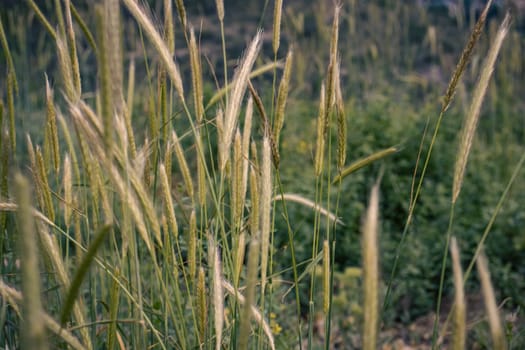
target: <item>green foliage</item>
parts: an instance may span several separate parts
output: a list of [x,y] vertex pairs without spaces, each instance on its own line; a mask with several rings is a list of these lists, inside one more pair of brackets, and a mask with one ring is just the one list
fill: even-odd
[[[259,24],[266,28],[271,11],[260,12],[258,5],[235,1],[226,2],[226,38],[219,38],[214,1],[187,3],[187,18],[199,35],[204,106],[212,100],[201,125],[197,125],[191,95],[195,89],[187,50],[188,32],[175,23],[175,58],[185,92],[176,91],[165,66],[144,24],[139,28],[129,12],[124,13],[121,29],[98,33],[123,40],[124,67],[135,61],[137,86],[131,104],[101,129],[101,100],[116,92],[110,80],[101,93],[100,84],[111,72],[102,72],[89,38],[94,28],[93,11],[80,1],[73,1],[86,25],[75,22],[76,50],[67,51],[70,60],[78,56],[83,93],[77,102],[64,95],[63,67],[50,34],[41,28],[32,11],[18,4],[0,10],[1,21],[9,49],[0,59],[0,66],[9,66],[9,73],[0,71],[0,116],[6,116],[7,99],[16,104],[16,154],[4,137],[8,119],[1,117],[0,268],[3,284],[20,289],[19,256],[15,248],[19,230],[14,223],[12,177],[16,169],[30,169],[33,181],[42,270],[42,300],[47,317],[61,320],[65,327],[49,337],[53,347],[64,348],[69,335],[95,348],[116,347],[122,341],[128,348],[214,348],[220,333],[223,347],[235,348],[241,329],[250,329],[249,348],[269,348],[273,335],[277,349],[304,346],[326,348],[329,342],[360,347],[363,316],[361,233],[371,187],[380,179],[380,297],[392,282],[392,300],[380,316],[383,329],[380,342],[392,342],[388,330],[411,324],[435,310],[449,221],[453,175],[459,134],[482,58],[496,33],[498,17],[489,22],[458,89],[456,99],[443,118],[405,241],[401,243],[413,195],[440,109],[440,97],[462,49],[469,25],[464,18],[422,8],[411,2],[345,0],[342,5],[339,32],[340,79],[348,129],[345,166],[393,146],[396,152],[369,162],[348,174],[337,173],[338,125],[329,107],[323,172],[317,178],[314,171],[319,91],[327,81],[333,8],[329,1],[308,1],[285,4],[279,60],[293,46],[292,74],[279,148],[279,169],[271,168],[273,183],[269,199],[284,193],[295,193],[336,214],[343,223],[335,225],[313,209],[295,202],[272,201],[267,292],[261,292],[259,276],[254,302],[261,321],[254,314],[251,327],[238,327],[248,276],[238,249],[261,237],[249,231],[256,199],[248,195],[240,218],[229,208],[239,187],[232,177],[239,173],[230,162],[222,173],[218,165],[221,137],[216,111],[227,112],[234,88],[227,91],[222,81],[235,82],[232,59],[239,56]],[[520,94],[525,80],[524,37],[514,30],[505,44],[489,90],[459,200],[455,206],[452,234],[458,239],[464,269],[471,260],[525,146],[525,105]],[[522,171],[511,189],[485,243],[498,301],[504,301],[505,327],[510,348],[520,349],[524,343],[523,327],[525,254],[523,195],[525,188]],[[261,108],[273,124],[277,86],[283,60],[251,79],[263,104],[255,107],[251,138],[258,153],[247,157],[256,177],[261,177],[261,146],[266,135],[259,113]],[[65,117],[58,134],[62,155],[73,155],[73,181],[66,184],[63,169],[56,171],[49,166],[49,142],[40,127],[45,119],[44,71],[54,86],[57,115]],[[19,344],[19,300],[5,288],[0,291],[0,343],[15,349]],[[335,246],[331,263],[332,294],[330,315],[323,314],[323,280],[319,241],[329,238]],[[480,321],[471,328],[469,345],[490,348],[489,326]],[[54,7],[68,1],[42,4],[42,15],[54,26],[64,15]],[[252,72],[274,57],[268,41],[264,41]],[[7,88],[12,58],[20,92],[14,98]],[[188,182],[206,188],[205,204],[188,194]],[[130,159],[126,136],[134,132],[139,156]],[[452,300],[454,287],[451,274],[446,273],[444,299]],[[204,292],[192,276],[201,266],[205,272]],[[466,295],[477,295],[477,279],[466,280]],[[163,17],[160,2],[148,1],[157,21]],[[244,127],[245,99],[241,98],[239,128]],[[231,283],[234,292],[216,293],[222,283]],[[399,266],[392,280],[388,281],[399,248]],[[170,131],[176,131],[181,151],[175,151]],[[65,200],[65,185],[74,193],[70,203]],[[228,56],[219,48],[221,39],[226,40]],[[207,15],[199,29],[196,13]],[[42,213],[57,212],[52,223]],[[35,153],[45,155],[42,164],[35,162]],[[217,299],[224,303],[224,310],[214,310]],[[160,173],[160,164],[166,165],[166,180]],[[222,62],[231,76],[223,77]],[[117,105],[122,97],[117,93],[112,97]],[[171,217],[165,208],[175,208]]]

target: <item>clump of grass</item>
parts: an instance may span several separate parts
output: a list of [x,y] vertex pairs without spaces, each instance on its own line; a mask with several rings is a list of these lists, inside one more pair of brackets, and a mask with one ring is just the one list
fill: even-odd
[[[297,95],[293,91],[299,51],[289,47],[284,61],[280,59],[283,1],[275,1],[273,21],[272,62],[264,65],[264,36],[258,31],[246,50],[230,83],[226,48],[224,3],[218,0],[216,6],[221,29],[224,82],[208,99],[205,67],[202,63],[203,51],[182,0],[175,2],[189,55],[192,96],[184,89],[182,72],[176,62],[174,21],[171,1],[164,1],[164,29],[158,30],[153,16],[134,0],[122,2],[139,27],[146,74],[147,96],[140,96],[145,86],[135,86],[135,59],[131,58],[124,73],[126,52],[121,41],[131,23],[120,17],[120,2],[107,0],[95,8],[98,42],[93,41],[90,30],[69,0],[55,2],[57,30],[32,0],[28,2],[54,41],[66,108],[62,114],[46,76],[46,122],[44,148],[27,136],[28,155],[33,178],[37,209],[32,208],[27,193],[30,184],[15,177],[15,204],[9,202],[8,163],[15,153],[15,101],[17,83],[5,33],[0,22],[0,37],[8,63],[6,86],[10,144],[0,139],[2,158],[2,211],[18,211],[18,232],[2,222],[3,231],[20,233],[23,297],[0,280],[0,292],[31,330],[21,338],[23,348],[42,347],[47,339],[44,326],[60,339],[76,349],[97,347],[102,341],[110,348],[224,348],[276,348],[288,341],[266,321],[280,311],[288,317],[288,299],[280,293],[283,280],[295,289],[296,328],[285,331],[295,339],[285,346],[302,346],[302,316],[309,318],[308,348],[315,347],[316,292],[322,291],[322,313],[325,318],[325,348],[330,348],[337,235],[344,223],[338,217],[343,180],[359,169],[398,151],[397,147],[387,148],[347,165],[347,115],[342,83],[344,73],[339,56],[340,4],[335,4],[328,54],[328,67],[320,91],[313,173],[315,177],[314,201],[286,191],[279,146],[290,141],[284,125],[288,107]],[[380,344],[378,303],[381,292],[378,239],[379,223],[379,182],[372,187],[362,231],[363,299],[363,349],[374,349]],[[509,22],[506,18],[487,60],[475,93],[455,173],[453,203],[458,197],[481,103]],[[302,240],[295,218],[289,216],[288,207],[293,201],[313,210],[312,258],[298,262],[293,245]],[[94,102],[82,87],[79,27],[97,58],[98,82]],[[465,348],[465,319],[463,281],[455,239],[452,244],[457,307],[454,348]],[[447,109],[483,26],[485,10],[469,41],[446,92],[441,114]],[[46,315],[38,288],[45,278],[48,284],[60,286],[55,296],[45,294],[51,309],[61,310],[61,314]],[[503,348],[493,309],[489,312],[495,347]],[[303,277],[310,276],[308,310],[302,315]],[[283,249],[275,244],[283,221],[290,238]],[[53,277],[40,277],[36,260],[40,253]],[[254,78],[269,72],[274,73],[271,91]],[[136,118],[145,113],[149,123],[145,133],[137,131]],[[313,274],[322,262],[322,286],[317,288]],[[418,193],[411,198],[406,228],[410,222]],[[285,267],[274,256],[291,254]],[[337,125],[337,158],[332,133]],[[254,106],[263,122],[252,120]],[[3,109],[0,102],[0,128],[4,128]],[[339,184],[336,205],[333,200],[335,182]],[[277,70],[283,68],[282,77],[277,86]],[[187,119],[182,123],[177,116],[180,110]],[[316,19],[320,26],[325,19],[318,13]],[[127,78],[126,100],[122,89]],[[290,269],[294,280],[286,281]],[[487,307],[493,297],[488,290]],[[193,99],[191,109],[187,104],[187,98]],[[263,132],[254,130],[258,123]]]
[[452,236],[450,247],[453,269],[455,293],[454,301],[455,303],[454,318],[453,341],[453,350],[461,350],[465,348],[466,342],[466,304],[463,283],[463,276],[460,259],[459,250],[456,238]]

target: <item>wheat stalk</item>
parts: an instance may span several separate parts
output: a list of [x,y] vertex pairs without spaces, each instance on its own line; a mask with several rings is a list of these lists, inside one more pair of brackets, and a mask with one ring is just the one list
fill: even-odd
[[362,244],[363,268],[363,313],[364,317],[363,322],[363,350],[376,350],[378,319],[378,282],[379,278],[378,261],[379,252],[378,251],[378,227],[379,205],[379,185],[375,184],[371,191],[369,204],[363,228]]
[[42,306],[40,294],[40,285],[38,261],[38,252],[35,226],[31,211],[31,197],[29,183],[22,175],[18,174],[15,178],[16,194],[16,199],[18,203],[17,217],[20,237],[18,241],[21,265],[23,300],[23,308],[21,328],[21,349],[40,349],[44,350],[48,348],[44,325],[42,318]]
[[482,104],[494,67],[496,60],[502,44],[508,32],[510,21],[510,16],[508,13],[504,19],[499,28],[495,39],[489,51],[479,78],[478,82],[474,91],[471,105],[467,116],[465,120],[461,135],[459,148],[455,166],[452,199],[452,203],[455,203],[459,195],[461,188],[468,158],[479,119]]
[[488,267],[487,259],[483,253],[478,256],[477,263],[478,272],[481,283],[482,290],[490,328],[493,344],[493,349],[498,350],[502,350],[507,349],[505,337],[502,327],[495,296]]
[[248,84],[248,77],[260,49],[261,39],[261,32],[258,32],[250,44],[244,57],[234,77],[233,85],[225,112],[224,117],[224,127],[219,144],[223,157],[219,167],[221,171],[224,171],[226,164],[229,159],[229,151],[235,129],[236,129],[237,121],[242,99]]

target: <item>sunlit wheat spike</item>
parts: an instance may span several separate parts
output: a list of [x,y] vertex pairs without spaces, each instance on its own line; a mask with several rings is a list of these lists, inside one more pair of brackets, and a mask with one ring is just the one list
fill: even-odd
[[246,233],[244,229],[242,229],[238,236],[236,243],[235,255],[234,270],[234,285],[239,285],[239,281],[242,270],[245,255],[246,237]]
[[274,7],[273,26],[273,35],[272,44],[274,56],[277,56],[277,54],[280,44],[281,28],[282,6],[283,1],[281,0],[276,0],[275,3]]
[[492,348],[496,350],[502,350],[507,349],[507,346],[505,338],[505,334],[503,331],[499,313],[489,271],[487,259],[482,252],[477,259],[477,267],[480,280],[486,309],[493,343]]
[[112,99],[116,113],[121,115],[123,108],[123,66],[123,62],[121,38],[120,4],[118,0],[105,0],[105,32],[108,50],[106,54],[107,54],[110,71],[111,87]]
[[287,100],[293,60],[293,53],[291,49],[288,53],[283,74],[278,90],[275,118],[274,120],[273,131],[274,141],[278,147],[279,144],[280,133],[284,123],[285,113],[285,109]]
[[188,245],[188,259],[189,277],[191,281],[194,281],[196,273],[197,261],[197,226],[196,213],[193,209],[190,216],[190,221],[188,239],[189,240]]
[[200,267],[198,272],[197,289],[197,304],[198,326],[199,334],[201,343],[204,343],[205,339],[207,322],[207,311],[206,294],[207,296],[206,287],[205,272],[203,267]]
[[215,350],[220,350],[222,346],[222,336],[224,321],[224,301],[222,279],[221,259],[219,249],[211,235],[208,238],[210,253],[212,259],[213,277],[213,294],[214,316],[214,324],[216,340]]
[[454,324],[452,350],[461,350],[465,349],[466,339],[466,305],[463,284],[463,276],[459,251],[456,238],[452,237],[450,246],[453,269],[455,294]]
[[[329,114],[334,104],[335,100],[335,84],[336,80],[335,73],[337,63],[338,51],[339,24],[339,18],[340,6],[336,5],[334,9],[334,18],[332,28],[331,38],[330,45],[330,61],[329,63],[326,81],[326,101],[325,113]],[[328,119],[325,120],[328,122]]]
[[248,173],[250,161],[250,143],[252,123],[253,111],[253,99],[250,97],[247,102],[246,107],[245,118],[242,136],[242,156],[243,160],[242,169],[242,192],[241,190],[242,201],[244,202],[247,190],[248,178]]
[[176,239],[178,235],[178,227],[171,195],[170,187],[164,164],[160,164],[159,169],[160,179],[165,210],[165,214],[167,218],[168,226],[171,232]]
[[58,136],[57,126],[56,121],[56,114],[54,105],[53,100],[53,93],[49,84],[49,82],[46,75],[46,101],[47,127],[49,128],[51,140],[51,144],[53,163],[55,172],[58,174],[60,166],[60,154]]
[[29,182],[22,175],[18,174],[15,178],[16,194],[16,199],[18,203],[18,208],[17,215],[20,238],[18,240],[21,264],[23,300],[23,311],[21,329],[21,349],[47,349],[47,339],[42,318],[42,307],[40,293],[40,280],[38,262],[38,252],[36,231],[33,217],[31,211],[31,198]]
[[29,134],[27,134],[26,137],[27,150],[30,163],[31,170],[37,199],[38,200],[38,204],[40,208],[44,208],[45,205],[44,202],[42,190],[42,185],[38,173],[36,157],[35,151],[33,145],[31,138]]
[[[197,166],[198,188],[198,200],[201,207],[206,207],[207,193],[206,167],[206,160],[202,157],[198,155]],[[201,130],[196,128],[195,139],[198,144],[198,149],[203,149],[202,143],[202,137],[200,131]]]
[[[168,48],[156,30],[150,18],[149,19],[144,10],[139,7],[135,0],[122,0],[130,12],[140,25],[158,53],[177,91],[179,97],[183,102],[185,101],[182,81],[178,67],[176,65]],[[181,9],[179,5],[179,2],[183,10],[182,0],[177,0],[176,4],[180,14]],[[185,18],[183,24],[185,27]],[[185,11],[184,13],[184,19],[185,17]]]
[[224,19],[225,12],[224,11],[224,1],[222,0],[216,0],[216,5],[218,18],[221,23]]
[[457,65],[455,69],[444,96],[442,107],[442,111],[446,111],[450,105],[453,98],[459,81],[464,71],[466,66],[472,55],[473,50],[484,28],[484,26],[489,9],[492,3],[492,0],[488,0],[483,11],[480,15],[477,22],[461,55]]
[[268,137],[264,137],[263,140],[262,152],[261,175],[260,208],[260,229],[261,251],[261,294],[264,294],[266,282],[270,239],[271,221],[271,208],[272,192],[271,155],[270,142]]
[[126,107],[123,114],[124,114],[129,145],[130,151],[131,159],[135,159],[137,155],[137,150],[136,145],[135,138],[132,125],[133,103],[133,98],[135,86],[135,63],[133,59],[129,62],[128,72],[127,101]]
[[172,7],[172,0],[164,0],[164,17],[165,15],[164,24],[164,35],[166,43],[170,53],[173,55],[175,50],[175,38],[174,27]]
[[100,100],[102,123],[103,140],[105,148],[109,150],[109,154],[112,154],[113,130],[114,98],[112,91],[112,82],[110,54],[111,49],[107,32],[109,30],[108,15],[107,11],[102,5],[98,4],[95,8],[96,20],[96,25],[99,44],[99,50],[97,59],[99,74],[98,73],[100,87],[98,94]]
[[186,22],[187,24],[186,17],[186,10],[184,5],[183,0],[175,0],[176,5],[179,16],[179,18],[182,24],[183,28],[186,28]]
[[459,195],[461,188],[468,158],[479,119],[481,107],[494,67],[496,60],[502,44],[507,34],[510,23],[510,16],[508,13],[499,27],[497,34],[485,60],[480,76],[473,93],[472,102],[467,116],[466,117],[461,134],[460,143],[455,165],[453,188],[452,203],[455,203]]
[[69,154],[66,154],[64,159],[63,168],[63,180],[64,202],[64,221],[67,227],[69,227],[72,212],[73,204],[73,196],[72,173],[72,168]]
[[239,227],[242,220],[242,211],[243,207],[242,196],[242,170],[243,162],[242,157],[241,140],[241,136],[238,127],[234,138],[233,157],[232,167],[231,186],[231,198],[232,222],[235,227]]
[[182,146],[178,137],[175,131],[172,131],[172,137],[173,145],[175,149],[175,155],[181,171],[188,196],[194,201],[194,190],[192,177],[186,160]]
[[260,213],[259,206],[259,178],[258,174],[253,165],[250,168],[250,197],[251,201],[250,220],[250,233],[253,238],[259,235],[260,221],[259,217]]
[[75,88],[75,84],[73,76],[73,71],[71,62],[67,43],[61,35],[57,35],[56,39],[56,43],[58,59],[58,63],[66,96],[71,101],[77,101],[80,96]]
[[[221,108],[220,107],[217,111],[216,118],[215,117],[216,123],[218,141],[219,145],[220,145],[223,144],[224,140],[224,117],[223,112]],[[227,150],[225,150],[221,147],[219,146],[218,149],[218,164],[223,164],[221,163],[226,162],[229,160],[226,154],[223,153]]]
[[251,71],[256,58],[260,49],[261,43],[261,32],[258,32],[249,46],[234,77],[232,88],[224,116],[224,127],[222,140],[219,146],[224,157],[221,162],[220,166],[220,170],[223,171],[229,158],[229,153],[234,131],[235,131],[241,104],[248,82],[249,75]]
[[190,41],[189,46],[190,58],[190,62],[192,81],[193,89],[194,105],[196,116],[197,124],[201,125],[204,114],[203,93],[203,87],[201,67],[201,63],[200,54],[197,46],[197,42],[195,36],[194,30],[192,27],[190,30]]
[[337,61],[334,74],[335,80],[335,97],[336,101],[337,121],[337,153],[338,155],[337,160],[338,170],[341,172],[343,168],[346,161],[346,154],[347,132],[347,126],[345,108],[344,101],[342,95],[341,83],[340,78],[340,64],[338,59]]
[[327,117],[325,110],[325,86],[324,83],[321,87],[319,107],[317,122],[317,132],[315,156],[314,168],[316,177],[321,175],[323,168],[324,153],[325,143],[325,128]]
[[35,154],[36,156],[36,164],[39,180],[39,184],[41,184],[41,191],[43,198],[46,211],[46,215],[53,221],[55,220],[55,213],[52,200],[52,195],[47,176],[47,170],[46,170],[43,156],[39,146],[37,146]]
[[245,294],[246,296],[242,311],[240,322],[241,322],[239,333],[239,338],[238,349],[247,349],[249,340],[250,331],[250,323],[252,316],[252,308],[255,302],[255,290],[257,283],[257,274],[259,261],[260,247],[260,241],[256,239],[252,239],[249,249],[247,272],[246,290]]
[[77,95],[80,96],[81,94],[81,80],[79,64],[78,60],[75,35],[71,13],[71,7],[70,0],[64,0],[65,15],[66,25],[66,36],[68,44],[69,52],[71,63],[72,73],[75,90]]
[[363,269],[363,332],[363,350],[376,350],[378,319],[378,283],[379,279],[378,258],[378,228],[379,206],[379,184],[375,184],[371,191],[370,200],[363,227],[362,243]]

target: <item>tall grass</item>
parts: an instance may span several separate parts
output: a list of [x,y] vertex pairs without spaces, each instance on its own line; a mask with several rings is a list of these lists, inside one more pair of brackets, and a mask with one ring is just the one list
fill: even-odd
[[[69,0],[55,2],[56,16],[48,19],[33,0],[28,2],[55,45],[60,80],[54,92],[46,76],[43,95],[46,106],[43,147],[27,134],[26,141],[35,200],[31,200],[28,180],[8,168],[3,158],[16,159],[15,100],[17,81],[6,35],[0,21],[0,39],[8,64],[6,87],[8,120],[4,122],[3,103],[0,103],[0,128],[8,127],[9,143],[1,139],[2,185],[0,212],[16,211],[17,225],[0,224],[9,237],[16,236],[20,247],[14,255],[1,260],[21,261],[21,284],[15,279],[0,280],[0,295],[20,319],[16,332],[5,337],[7,346],[28,349],[62,348],[185,349],[237,349],[316,348],[316,333],[322,333],[322,348],[333,349],[335,338],[332,325],[337,237],[346,220],[337,216],[343,181],[357,171],[399,150],[392,146],[358,159],[347,149],[347,114],[341,72],[344,65],[339,53],[341,6],[334,6],[329,49],[318,105],[315,147],[311,163],[304,166],[314,175],[313,201],[305,194],[288,194],[280,154],[287,139],[284,133],[298,59],[294,47],[281,59],[281,24],[284,16],[282,0],[275,2],[271,53],[265,52],[263,33],[257,29],[235,69],[228,62],[224,22],[228,20],[222,0],[216,2],[220,30],[224,80],[210,95],[201,60],[205,55],[182,0],[175,2],[179,22],[175,25],[171,0],[163,2],[164,13],[154,15],[136,0],[107,0],[95,7],[95,24],[87,20],[92,13],[79,13]],[[373,184],[362,230],[362,332],[359,343],[364,349],[375,349],[380,343],[382,280],[379,266],[381,219],[379,182]],[[510,20],[506,17],[495,39],[474,94],[458,154],[452,202],[457,200],[483,97]],[[405,230],[409,227],[441,120],[450,104],[460,78],[483,27],[486,9],[472,34],[449,85],[417,188],[414,183]],[[123,39],[130,27],[120,15],[124,8],[133,17],[146,65],[154,65],[158,74],[156,82],[149,72],[144,86],[136,83],[134,58],[126,64]],[[454,348],[465,348],[465,315],[462,274],[456,240],[451,243],[456,301]],[[311,257],[298,262],[294,247],[300,243],[289,207],[299,204],[312,209]],[[486,265],[482,257],[479,267],[495,348],[505,347]],[[98,88],[89,92],[80,62],[80,43],[87,41],[96,59]],[[282,220],[288,233],[286,269],[277,264],[276,229]],[[189,57],[189,77],[178,65],[179,38],[184,38]],[[279,339],[280,329],[275,323],[275,312],[285,313],[288,337]],[[383,311],[387,308],[398,261],[397,256],[385,294]],[[271,73],[271,89],[256,81],[256,77]],[[279,284],[285,281],[295,293],[291,299]],[[446,268],[447,247],[443,254],[442,287]],[[261,63],[266,54],[274,57],[270,64]],[[322,332],[315,322],[319,314],[323,320]],[[1,246],[8,242],[2,230]],[[156,24],[163,18],[164,31]],[[438,342],[436,320],[434,346]],[[345,166],[347,158],[357,159]]]

